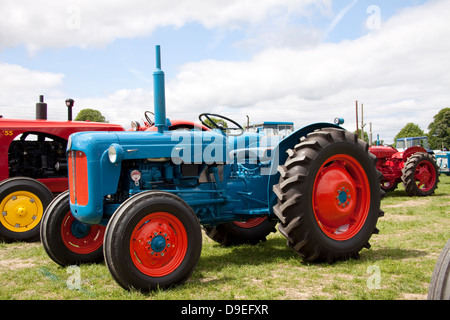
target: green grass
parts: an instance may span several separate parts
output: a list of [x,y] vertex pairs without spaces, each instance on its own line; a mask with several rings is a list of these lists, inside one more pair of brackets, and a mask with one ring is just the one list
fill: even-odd
[[84,265],[78,269],[81,282],[74,287],[74,269],[60,267],[47,256],[40,243],[22,243],[0,244],[0,299],[22,299],[133,300],[141,299],[156,300],[162,299],[213,300],[219,299],[230,300],[255,299],[274,300],[336,299],[373,300],[397,300],[426,299],[431,275],[438,256],[450,236],[450,177],[441,176],[439,186],[434,196],[409,198],[401,186],[382,200],[382,209],[387,213],[378,222],[380,233],[371,238],[372,249],[361,251],[360,259],[327,264],[318,264],[305,262],[286,246],[286,240],[279,232],[271,234],[266,241],[255,246],[246,245],[228,248],[221,247],[204,235],[202,253],[198,266],[189,280],[183,285],[167,290],[156,291],[148,294],[124,290],[115,283],[104,264]]

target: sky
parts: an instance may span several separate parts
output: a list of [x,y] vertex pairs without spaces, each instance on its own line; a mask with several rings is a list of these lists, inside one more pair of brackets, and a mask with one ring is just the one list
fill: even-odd
[[152,75],[155,68],[155,45],[161,45],[162,66],[166,79],[166,114],[168,118],[198,121],[198,114],[205,112],[221,114],[245,125],[248,116],[252,125],[266,121],[293,121],[297,129],[315,122],[332,122],[337,117],[345,118],[344,129],[356,130],[356,101],[358,101],[359,127],[361,127],[361,108],[366,132],[372,125],[372,136],[391,144],[396,134],[409,122],[416,123],[426,132],[435,115],[450,104],[450,21],[450,0],[245,0],[129,0],[125,1],[103,0],[1,0],[0,5],[0,114],[7,118],[35,119],[35,103],[42,94],[48,103],[48,120],[66,120],[67,112],[64,102],[68,97],[75,100],[74,115],[84,108],[98,109],[110,123],[118,123],[129,129],[132,120],[142,121],[146,110],[153,111]]

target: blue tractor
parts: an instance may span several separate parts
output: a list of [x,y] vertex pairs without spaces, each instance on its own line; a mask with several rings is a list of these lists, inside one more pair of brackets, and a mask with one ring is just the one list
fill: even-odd
[[437,164],[439,168],[439,172],[448,176],[450,176],[450,151],[440,151],[435,154]]
[[[382,176],[375,166],[377,159],[368,151],[368,145],[353,134],[334,124],[318,123],[299,129],[283,139],[270,142],[265,135],[247,132],[235,121],[216,114],[204,113],[198,119],[211,130],[168,130],[171,121],[166,118],[164,78],[160,60],[160,47],[156,46],[156,70],[154,74],[154,113],[156,132],[104,132],[76,133],[71,136],[67,146],[69,190],[55,198],[44,214],[41,229],[41,239],[46,252],[57,263],[63,266],[104,260],[114,279],[124,288],[145,291],[181,284],[189,278],[200,258],[202,246],[202,227],[207,236],[224,245],[255,244],[266,239],[279,223],[278,230],[287,238],[287,245],[306,260],[329,262],[357,257],[362,249],[370,247],[369,240],[378,230],[376,226],[378,218],[384,214],[380,209],[380,181]],[[205,121],[212,117],[225,119],[232,128],[225,128],[213,121]]]

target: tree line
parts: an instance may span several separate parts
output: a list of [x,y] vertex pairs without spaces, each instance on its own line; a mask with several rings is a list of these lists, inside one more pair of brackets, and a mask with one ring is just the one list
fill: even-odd
[[429,124],[428,129],[428,133],[425,133],[417,124],[413,123],[409,123],[404,126],[399,132],[396,136],[394,140],[395,142],[398,138],[411,137],[419,137],[424,136],[428,137],[429,144],[431,149],[436,150],[449,150],[450,144],[450,108],[443,108],[435,115],[433,121]]

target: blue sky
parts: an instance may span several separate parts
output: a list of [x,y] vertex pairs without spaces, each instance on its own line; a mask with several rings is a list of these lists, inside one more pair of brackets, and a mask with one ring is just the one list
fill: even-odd
[[424,131],[437,112],[448,105],[449,66],[445,58],[449,48],[442,40],[450,31],[447,21],[449,6],[445,0],[340,0],[276,0],[258,1],[242,0],[216,1],[206,0],[126,1],[23,1],[1,0],[0,9],[0,114],[13,118],[34,118],[34,106],[39,94],[44,94],[49,105],[49,118],[64,120],[63,100],[70,97],[75,99],[75,113],[88,106],[100,110],[109,121],[128,126],[131,120],[142,119],[143,111],[152,109],[152,73],[154,69],[154,46],[161,44],[163,66],[166,76],[168,117],[195,120],[200,112],[222,113],[243,123],[247,114],[253,122],[265,120],[293,120],[298,128],[311,122],[332,121],[336,115],[345,117],[347,130],[355,130],[355,99],[364,104],[365,121],[373,123],[374,132],[390,143],[397,132],[408,122],[418,123]]

